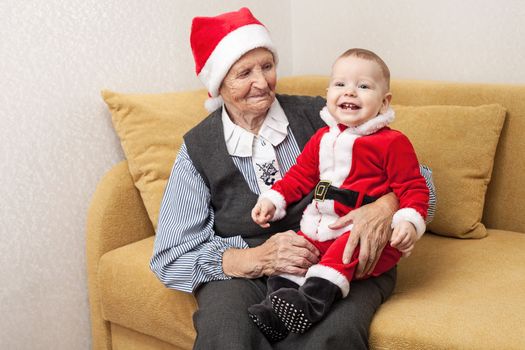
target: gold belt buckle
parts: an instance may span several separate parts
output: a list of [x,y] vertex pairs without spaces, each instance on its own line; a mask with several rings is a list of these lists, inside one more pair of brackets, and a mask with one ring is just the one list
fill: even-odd
[[314,193],[314,200],[322,202],[324,201],[330,185],[331,185],[331,181],[330,181],[323,180],[319,181],[315,188]]

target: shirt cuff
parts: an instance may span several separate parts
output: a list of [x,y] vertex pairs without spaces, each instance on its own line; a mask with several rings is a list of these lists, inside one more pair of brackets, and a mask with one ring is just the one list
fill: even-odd
[[206,275],[214,277],[211,279],[222,280],[231,279],[231,277],[224,274],[222,266],[222,262],[224,251],[231,248],[242,249],[248,248],[248,244],[239,235],[234,237],[226,238],[222,238],[207,247],[199,259],[201,268]]

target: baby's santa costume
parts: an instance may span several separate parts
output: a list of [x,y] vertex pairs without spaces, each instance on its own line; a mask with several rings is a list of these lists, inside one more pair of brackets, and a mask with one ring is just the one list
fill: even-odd
[[[311,138],[298,158],[296,163],[282,179],[273,185],[271,190],[265,192],[259,197],[270,199],[277,208],[273,222],[285,216],[287,205],[299,200],[314,190],[314,199],[304,211],[299,233],[315,245],[321,253],[320,262],[310,267],[304,278],[290,275],[271,276],[268,280],[268,296],[264,301],[249,308],[250,316],[270,339],[279,340],[289,332],[303,333],[314,323],[318,322],[328,311],[333,302],[348,295],[351,281],[358,263],[358,248],[354,253],[349,264],[342,264],[343,252],[351,230],[351,225],[337,230],[331,230],[328,226],[353,209],[371,202],[389,192],[394,192],[399,200],[399,209],[393,217],[392,228],[405,219],[415,226],[419,238],[426,230],[425,220],[428,208],[429,192],[423,177],[420,173],[418,160],[408,137],[386,126],[395,118],[392,109],[356,127],[348,127],[337,123],[325,107],[321,112],[321,116],[328,126],[321,129]],[[384,249],[376,266],[370,276],[378,276],[394,267],[403,254],[388,244]]]

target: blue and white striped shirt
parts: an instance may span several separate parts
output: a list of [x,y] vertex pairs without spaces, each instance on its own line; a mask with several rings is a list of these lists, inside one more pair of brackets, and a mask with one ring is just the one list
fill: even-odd
[[[214,212],[211,206],[210,192],[201,176],[194,166],[188,154],[186,145],[183,144],[176,158],[164,195],[161,206],[153,254],[150,264],[152,270],[164,285],[170,288],[188,292],[194,291],[200,284],[211,281],[229,279],[222,271],[222,256],[224,251],[230,248],[248,248],[247,244],[240,235],[227,238],[218,237],[214,231]],[[300,149],[290,128],[288,126],[288,135],[275,149],[278,162],[284,175],[291,167],[300,153]],[[233,161],[244,177],[252,192],[259,194],[260,192],[252,162],[250,157],[242,157],[232,156]],[[430,191],[429,209],[427,222],[431,220],[434,214],[436,202],[435,190],[432,180],[432,175],[429,168],[421,166],[421,173],[425,178]]]

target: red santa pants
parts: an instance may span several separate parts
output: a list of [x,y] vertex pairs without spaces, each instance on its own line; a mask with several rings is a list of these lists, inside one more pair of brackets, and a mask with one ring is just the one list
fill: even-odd
[[[342,260],[344,249],[350,234],[350,231],[344,233],[335,239],[321,242],[312,239],[300,231],[297,233],[304,237],[315,246],[320,252],[320,260],[318,264],[335,269],[337,271],[346,277],[348,281],[355,279],[354,275],[359,261],[359,245],[355,249],[350,262],[347,264],[343,264]],[[378,276],[394,267],[398,262],[402,254],[402,253],[388,244],[387,244],[383,250],[381,255],[374,269],[370,274],[359,279],[365,279],[374,276]]]

